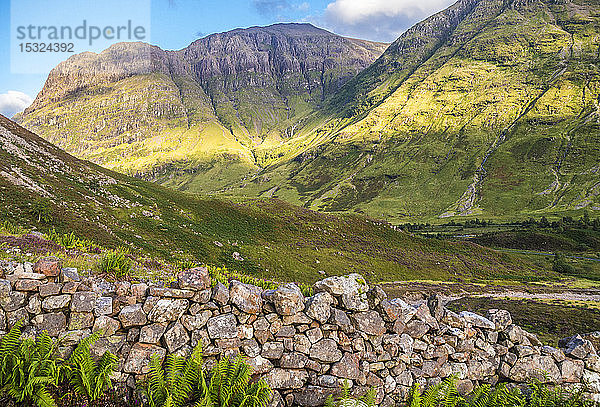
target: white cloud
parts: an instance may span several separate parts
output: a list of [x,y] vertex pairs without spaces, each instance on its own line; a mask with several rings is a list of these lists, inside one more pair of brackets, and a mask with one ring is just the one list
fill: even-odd
[[394,40],[407,29],[421,20],[447,7],[456,0],[336,0],[327,6],[324,15],[325,24],[334,31],[340,34],[389,42]]
[[7,91],[9,92],[0,95],[0,114],[10,118],[16,113],[23,111],[27,107],[33,102],[32,98],[26,94],[22,92],[11,90]]

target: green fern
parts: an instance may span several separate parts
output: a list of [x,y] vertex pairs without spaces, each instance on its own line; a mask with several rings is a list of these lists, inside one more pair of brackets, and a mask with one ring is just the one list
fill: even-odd
[[271,390],[262,379],[251,383],[251,368],[246,362],[242,356],[238,355],[235,359],[222,358],[213,369],[211,373],[210,383],[203,399],[196,404],[196,407],[263,407],[267,405],[271,396]]
[[331,395],[328,396],[325,403],[325,407],[374,407],[376,403],[376,388],[370,388],[368,392],[361,397],[357,398],[351,396],[351,388],[349,383],[346,379],[342,384],[341,393],[336,399]]
[[57,386],[60,378],[60,369],[54,356],[56,345],[44,331],[35,341],[32,339],[20,340],[22,321],[18,321],[0,341],[0,361],[1,365],[0,374],[0,392],[20,403],[42,407],[55,407],[56,403],[50,394],[47,388]]
[[63,368],[69,381],[75,392],[85,397],[90,401],[94,401],[101,397],[104,391],[112,385],[110,377],[116,369],[118,361],[117,357],[108,351],[104,353],[97,363],[91,355],[90,349],[91,345],[99,339],[99,333],[96,332],[88,337],[81,340]]
[[202,370],[203,358],[202,350],[199,344],[194,350],[189,358],[186,358],[175,355],[168,355],[164,363],[164,369],[160,360],[156,355],[151,358],[150,370],[145,385],[142,389],[146,396],[151,407],[181,407],[194,398],[201,398],[205,391],[205,378]]

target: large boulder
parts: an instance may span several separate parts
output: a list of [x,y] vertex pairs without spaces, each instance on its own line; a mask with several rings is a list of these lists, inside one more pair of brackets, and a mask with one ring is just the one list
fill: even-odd
[[119,319],[123,327],[126,328],[134,326],[141,326],[147,324],[147,317],[142,308],[142,304],[135,304],[123,307],[118,316]]
[[211,286],[211,281],[209,273],[207,267],[198,267],[187,270],[182,271],[177,275],[179,287],[182,289],[189,289],[200,290],[209,289]]
[[320,281],[316,282],[314,286],[315,292],[327,292],[332,295],[340,298],[341,302],[346,309],[354,311],[365,311],[369,309],[367,294],[369,287],[363,277],[356,273],[345,276],[332,276]]
[[342,357],[342,352],[338,349],[337,344],[333,339],[322,339],[311,346],[309,353],[310,358],[318,361],[330,363],[339,361]]
[[249,284],[245,284],[235,280],[231,282],[230,293],[230,299],[233,304],[237,306],[240,310],[249,314],[258,314],[262,309],[263,304],[262,295],[262,290],[258,287]]
[[215,339],[220,339],[237,338],[238,336],[237,322],[235,317],[232,313],[219,315],[211,318],[207,321],[207,327],[210,338]]
[[165,299],[167,298],[158,300],[148,314],[149,321],[160,323],[175,321],[181,317],[189,306],[189,301],[186,299]]
[[122,371],[127,373],[138,374],[147,374],[150,370],[150,364],[151,358],[156,354],[162,362],[166,354],[166,350],[164,348],[151,344],[137,343],[132,346]]
[[305,310],[306,315],[322,323],[327,322],[330,317],[331,313],[331,306],[334,302],[334,298],[330,294],[326,292],[321,292],[312,296],[307,299],[306,312]]
[[299,287],[295,284],[291,283],[287,283],[268,293],[266,296],[273,304],[278,314],[286,316],[294,315],[304,309],[305,305],[305,299]]
[[368,335],[375,335],[379,336],[384,334],[386,331],[385,324],[379,313],[375,311],[370,311],[366,312],[360,312],[352,315],[351,318],[353,320],[355,327],[357,331],[366,333]]

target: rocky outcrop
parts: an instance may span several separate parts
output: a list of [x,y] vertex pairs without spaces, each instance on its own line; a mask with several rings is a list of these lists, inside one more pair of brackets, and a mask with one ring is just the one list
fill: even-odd
[[[80,339],[98,330],[103,336],[94,346],[94,355],[109,350],[119,356],[120,364],[116,380],[131,385],[148,371],[148,364],[154,354],[162,358],[168,353],[187,355],[197,343],[202,343],[208,363],[214,363],[218,357],[243,353],[256,373],[260,373],[275,391],[273,405],[318,406],[330,394],[337,392],[341,383],[347,379],[357,392],[372,386],[376,387],[378,404],[390,406],[405,398],[413,383],[432,385],[451,375],[457,375],[459,390],[468,391],[478,384],[504,382],[523,383],[532,379],[563,386],[583,385],[588,395],[597,398],[600,393],[600,359],[591,340],[600,334],[576,335],[561,341],[557,347],[543,346],[536,336],[515,325],[508,311],[491,310],[486,317],[468,312],[455,313],[446,309],[433,297],[425,303],[411,305],[400,299],[389,299],[379,287],[370,288],[360,275],[327,278],[315,284],[316,295],[306,299],[295,284],[286,284],[269,291],[233,280],[228,286],[218,283],[213,286],[204,268],[180,274],[179,282],[170,287],[150,284],[112,283],[78,275],[75,269],[60,269],[58,273],[14,273],[19,268],[5,262],[4,278],[0,280],[0,329],[5,332],[19,319],[26,320],[25,335],[34,335],[45,331],[58,340],[60,353],[67,356]],[[34,265],[33,270],[55,270],[45,259]]]

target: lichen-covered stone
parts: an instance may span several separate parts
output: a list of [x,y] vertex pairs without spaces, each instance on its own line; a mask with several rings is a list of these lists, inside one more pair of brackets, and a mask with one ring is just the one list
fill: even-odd
[[101,315],[95,319],[93,327],[93,332],[99,332],[103,336],[112,336],[117,332],[121,325],[119,321],[105,315]]
[[147,374],[150,370],[150,362],[153,355],[157,355],[162,362],[166,354],[166,350],[164,348],[151,344],[137,343],[133,345],[123,368],[124,372],[135,374]]
[[273,302],[276,312],[280,315],[284,315],[286,316],[293,315],[303,310],[305,306],[305,299],[299,287],[295,284],[291,283],[287,283],[280,286],[268,294],[268,299]]
[[342,357],[342,353],[339,349],[335,341],[331,339],[322,339],[316,343],[311,346],[309,353],[309,358],[317,360],[323,362],[335,362],[339,361]]
[[148,314],[149,321],[160,323],[174,321],[178,320],[183,314],[189,306],[189,301],[186,299],[159,299]]
[[97,294],[91,290],[86,292],[82,291],[74,293],[71,300],[71,311],[78,312],[93,312],[96,302]]
[[238,338],[237,320],[233,314],[230,313],[217,316],[210,318],[207,322],[208,333],[211,339],[215,339]]
[[182,289],[189,289],[200,290],[209,289],[211,286],[211,281],[209,273],[207,267],[198,267],[187,270],[181,271],[177,276],[179,287]]
[[263,303],[262,294],[262,290],[258,287],[251,285],[242,283],[235,280],[231,282],[230,293],[230,301],[242,311],[251,314],[258,314],[262,309]]
[[166,345],[169,352],[172,353],[176,351],[189,342],[190,338],[187,331],[181,323],[177,322],[164,333],[164,340]]
[[118,316],[121,323],[124,328],[128,328],[134,326],[141,326],[147,323],[148,319],[145,313],[142,308],[142,304],[136,304],[132,305],[129,305],[122,308]]
[[375,311],[370,311],[366,312],[361,312],[353,314],[351,318],[357,331],[366,333],[368,335],[375,335],[379,336],[384,334],[386,331],[385,324],[379,313]]

